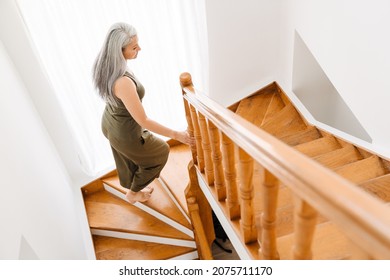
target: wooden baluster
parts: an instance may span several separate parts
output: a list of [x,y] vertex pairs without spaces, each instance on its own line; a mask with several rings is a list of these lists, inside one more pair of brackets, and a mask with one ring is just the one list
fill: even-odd
[[[194,133],[193,122],[191,117],[190,108],[188,102],[188,101],[183,98],[183,100],[185,112],[187,123],[188,126],[187,129],[188,132],[191,137],[194,137]],[[192,82],[191,75],[188,73],[184,73],[180,75],[180,82],[182,89],[187,88],[191,90],[192,91],[194,90]],[[197,158],[196,153],[197,155],[196,146],[194,145],[192,146],[191,147],[192,159],[195,165],[196,163],[197,165]],[[184,90],[182,90],[182,94],[184,95],[185,94]]]
[[316,225],[317,211],[313,208],[303,200],[297,197],[294,207],[294,230],[293,253],[293,259],[299,260],[312,259],[312,254],[311,247],[315,229]]
[[257,240],[257,233],[254,218],[254,207],[253,203],[254,193],[252,180],[253,178],[253,160],[243,149],[239,148],[238,150],[239,164],[239,186],[241,202],[241,216],[240,225],[243,239],[246,244]]
[[277,207],[278,191],[279,187],[277,178],[267,170],[264,169],[262,187],[263,211],[261,215],[261,236],[258,238],[260,245],[259,253],[263,256],[264,259],[280,259],[279,255],[277,251],[276,228],[276,213]]
[[217,196],[219,201],[224,201],[226,198],[226,190],[223,170],[222,161],[222,156],[220,146],[220,140],[219,131],[215,125],[209,120],[208,122],[209,128],[209,133],[212,152],[212,155],[214,170],[215,183],[214,184],[216,188],[217,192]]
[[194,136],[196,141],[197,161],[199,169],[202,173],[204,170],[204,165],[205,167],[204,158],[204,154],[202,146],[202,139],[199,125],[198,116],[195,108],[191,105],[190,106],[190,112],[194,130]]
[[235,163],[234,145],[230,138],[229,138],[223,133],[221,133],[222,137],[222,160],[224,171],[225,180],[226,186],[226,196],[227,194],[226,202],[227,200],[229,218],[232,220],[236,219],[240,217],[240,206],[238,198],[237,183]]
[[197,172],[195,166],[191,160],[188,166],[189,178],[189,182],[188,186],[185,191],[185,195],[186,197],[188,210],[192,225],[194,229],[195,235],[195,239],[200,257],[202,259],[212,259],[211,252],[211,246],[215,238],[215,234],[213,224],[212,214],[211,207],[208,202],[207,199],[199,186]]
[[214,170],[211,152],[210,140],[209,139],[208,126],[206,122],[206,120],[203,114],[199,113],[198,112],[198,117],[200,128],[202,144],[203,152],[204,152],[205,172],[206,180],[209,186],[215,185],[214,184]]

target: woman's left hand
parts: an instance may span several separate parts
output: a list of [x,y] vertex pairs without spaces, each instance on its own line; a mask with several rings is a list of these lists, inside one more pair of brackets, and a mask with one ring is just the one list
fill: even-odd
[[194,146],[196,142],[195,143],[195,138],[190,136],[190,135],[186,129],[185,131],[183,131],[177,132],[176,136],[176,140],[180,141],[181,142],[190,146]]

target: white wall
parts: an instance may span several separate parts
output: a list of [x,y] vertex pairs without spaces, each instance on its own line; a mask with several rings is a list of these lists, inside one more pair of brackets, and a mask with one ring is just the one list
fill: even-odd
[[280,24],[279,13],[279,1],[269,0],[212,0],[206,2],[206,12],[208,31],[209,55],[209,95],[223,105],[230,105],[244,96],[253,93],[266,83],[271,81],[275,75],[279,46],[279,28]]
[[372,140],[364,128],[340,95],[312,54],[302,39],[297,32],[295,32],[294,41],[294,49],[292,77],[292,90],[297,98],[301,101],[303,105],[317,121],[349,134],[367,142],[372,144]]
[[0,259],[13,259],[34,257],[42,259],[75,259],[94,258],[93,248],[80,190],[80,186],[89,179],[82,171],[71,135],[51,87],[30,43],[22,21],[18,13],[14,0],[1,0],[0,5],[0,128],[1,133],[0,144],[0,172],[1,176],[0,217],[1,228],[0,235]]
[[0,169],[1,175],[0,194],[0,259],[21,259],[33,256],[39,259],[82,259],[87,257],[80,220],[80,215],[76,206],[77,197],[66,171],[50,138],[39,116],[19,75],[2,42],[0,40],[0,75],[1,79],[0,88],[1,95],[0,110],[0,129],[1,133],[0,148]]
[[[210,64],[210,96],[224,105],[228,105],[251,93],[269,79],[278,81],[284,90],[292,94],[292,78],[294,43],[294,32],[298,32],[336,89],[372,139],[373,145],[363,141],[358,144],[389,157],[390,153],[390,118],[386,117],[387,108],[390,103],[390,51],[390,38],[387,34],[390,23],[390,2],[385,0],[366,1],[362,0],[320,0],[316,1],[302,0],[250,0],[238,1],[213,0],[206,2],[208,29]],[[339,132],[342,137],[359,142],[359,140]]]
[[387,34],[390,23],[390,2],[385,0],[364,1],[360,0],[323,0],[319,1],[299,0],[282,0],[282,13],[281,44],[282,48],[278,79],[285,87],[291,88],[291,79],[294,31],[298,32],[335,87],[373,140],[373,145],[367,145],[369,148],[388,156],[390,155],[390,120],[387,115],[388,105],[390,101],[390,52],[390,38]]
[[30,97],[55,146],[61,157],[72,180],[76,185],[80,186],[92,179],[84,173],[80,162],[76,146],[73,141],[73,138],[58,101],[51,85],[44,70],[42,69],[41,64],[36,54],[34,46],[32,45],[22,19],[19,14],[17,6],[14,0],[0,0],[0,37],[22,80],[28,91]]

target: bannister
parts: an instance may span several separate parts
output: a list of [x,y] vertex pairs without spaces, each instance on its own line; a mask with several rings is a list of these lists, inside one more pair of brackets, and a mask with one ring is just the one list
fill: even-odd
[[[294,217],[294,239],[291,251],[295,259],[308,259],[312,258],[311,245],[315,232],[317,212],[331,221],[355,244],[374,259],[390,259],[390,215],[386,215],[388,208],[384,203],[366,193],[350,182],[316,162],[225,108],[206,96],[194,90],[189,72],[180,76],[187,119],[190,133],[194,133],[197,145],[193,149],[193,159],[200,172],[205,172],[210,187],[218,187],[221,191],[221,201],[226,196],[230,219],[240,219],[243,243],[255,241],[260,244],[259,257],[270,259],[278,259],[275,228],[276,218],[275,212],[279,185],[283,185],[291,190],[296,198]],[[256,218],[253,210],[254,196],[252,191],[259,191],[262,186],[263,205],[261,216]],[[253,162],[257,162],[264,170],[261,186],[252,186]],[[238,161],[235,158],[233,147],[237,147]],[[215,166],[206,166],[211,157]],[[239,176],[236,176],[235,165],[239,165]],[[224,172],[222,177],[220,164],[221,160]],[[219,141],[218,133],[223,141]]]

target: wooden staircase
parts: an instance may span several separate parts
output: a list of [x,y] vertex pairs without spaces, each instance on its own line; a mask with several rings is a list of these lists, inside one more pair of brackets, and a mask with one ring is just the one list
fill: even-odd
[[192,226],[188,214],[184,192],[189,180],[186,166],[190,159],[190,152],[188,147],[184,145],[176,145],[170,141],[171,152],[166,166],[161,173],[160,177],[152,182],[154,189],[151,199],[144,203],[129,204],[125,198],[126,189],[120,186],[119,180],[115,170],[109,174],[83,187],[82,191],[94,246],[97,259],[130,260],[198,259],[198,255]]
[[[387,205],[390,201],[390,161],[376,154],[309,124],[296,109],[282,89],[274,82],[250,96],[236,103],[228,108],[233,115],[205,96],[198,94],[193,87],[190,75],[184,72],[181,78],[184,101],[189,128],[197,140],[197,145],[192,149],[193,158],[204,192],[209,194],[207,199],[215,211],[222,213],[220,218],[227,221],[226,230],[239,238],[239,245],[250,259],[390,259],[390,215],[386,214],[390,210]],[[222,183],[212,178],[223,178]]]
[[[231,107],[232,111],[274,136],[283,142],[316,161],[363,189],[368,193],[386,203],[390,202],[390,186],[389,161],[332,135],[307,123],[276,83],[274,83],[243,100]],[[313,239],[312,255],[317,259],[364,259],[371,257],[362,252],[352,244],[350,240],[340,231],[336,225],[321,215],[316,220],[316,233]],[[277,221],[278,251],[280,259],[293,259],[291,250],[293,237],[293,219],[294,203],[291,192],[285,187],[281,185],[277,211]],[[250,108],[255,104],[262,104],[257,112]],[[256,213],[262,213],[261,205],[257,206]],[[258,254],[254,254],[253,258],[259,258]],[[262,183],[255,180],[254,185]],[[258,174],[255,178],[262,175]]]
[[211,218],[211,208],[218,214],[234,246],[244,259],[390,259],[390,217],[387,213],[390,200],[390,162],[385,158],[309,124],[296,109],[287,96],[275,82],[226,109],[201,95],[194,94],[191,80],[186,73],[181,80],[189,130],[197,141],[196,147],[191,148],[171,142],[171,152],[166,166],[161,173],[161,177],[153,182],[155,190],[149,202],[131,205],[124,200],[124,189],[120,186],[115,171],[83,187],[82,190],[97,259],[211,259],[210,249],[214,236]]
[[[307,123],[294,107],[282,90],[278,87],[275,82],[264,89],[232,106],[232,110],[238,115],[251,122],[260,128],[266,131],[285,143],[330,169],[364,189],[369,193],[385,202],[390,202],[390,162],[387,160],[334,136]],[[264,113],[258,113],[265,116],[261,119],[247,107],[261,103]],[[379,185],[382,190],[377,190]]]

